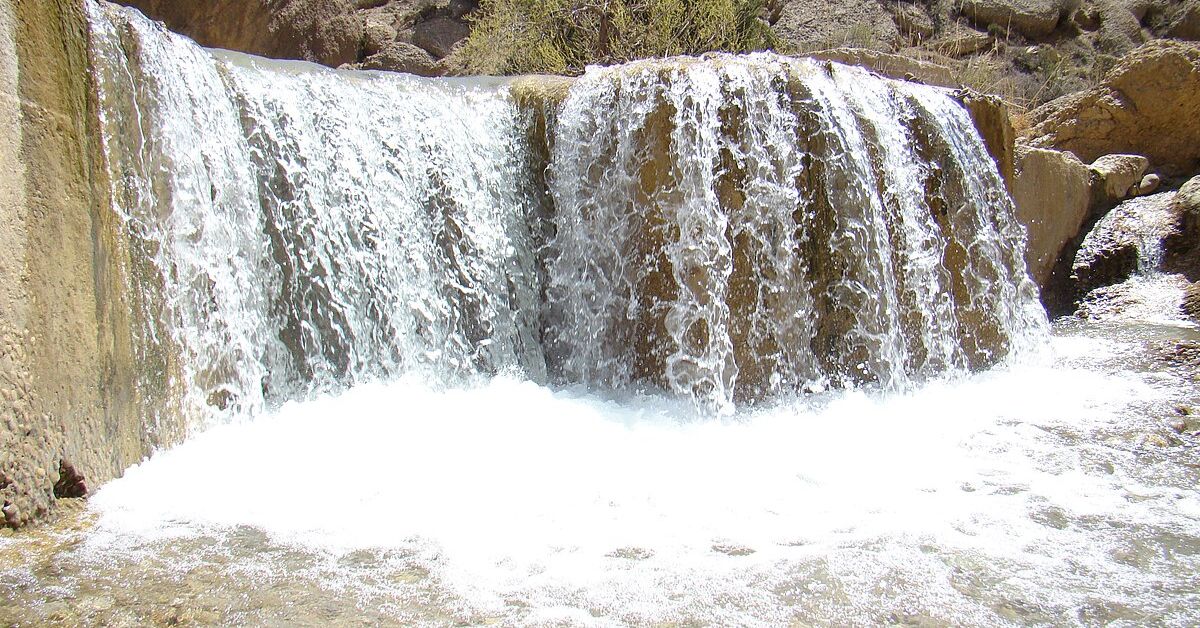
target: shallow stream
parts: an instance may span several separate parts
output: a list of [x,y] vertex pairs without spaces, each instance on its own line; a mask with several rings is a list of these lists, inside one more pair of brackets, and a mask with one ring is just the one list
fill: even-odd
[[556,97],[510,80],[437,81],[392,74],[344,72],[203,49],[124,7],[87,3],[105,164],[124,251],[146,428],[181,439],[40,527],[0,536],[0,625],[1000,625],[1200,625],[1200,511],[1197,408],[1200,331],[1179,319],[1180,278],[1153,274],[1110,289],[1049,330],[1023,260],[1024,234],[1001,176],[958,92],[880,78],[861,69],[769,54],[665,59],[590,70]]
[[692,407],[656,398],[605,398],[502,376],[471,387],[441,388],[416,381],[361,385],[339,395],[290,405],[252,421],[214,428],[137,466],[50,525],[0,538],[0,623],[18,625],[378,625],[784,625],[1193,625],[1200,621],[1200,420],[1189,414],[1196,406],[1200,332],[1172,316],[1173,278],[1135,279],[1122,304],[1131,315],[1092,309],[1091,319],[1060,319],[1046,348],[978,374],[930,383],[907,395],[844,391],[784,401],[719,420],[694,418]]

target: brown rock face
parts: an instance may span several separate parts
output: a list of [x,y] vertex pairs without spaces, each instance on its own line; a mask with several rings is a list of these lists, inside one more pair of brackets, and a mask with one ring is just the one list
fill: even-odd
[[894,54],[886,53],[868,49],[844,47],[818,51],[803,55],[812,58],[836,62],[848,65],[855,65],[867,68],[881,75],[900,80],[907,80],[945,87],[958,87],[959,83],[955,79],[949,68],[930,62]]
[[1025,135],[1032,146],[1071,151],[1086,163],[1110,153],[1133,153],[1147,156],[1154,168],[1169,175],[1187,174],[1200,169],[1200,46],[1181,42],[1157,40],[1140,47],[1114,68],[1097,88],[1068,96],[1040,107],[1031,114],[1032,125]]
[[1104,197],[1103,201],[1114,203],[1136,194],[1141,181],[1149,165],[1149,160],[1139,155],[1118,155],[1106,155],[1095,160],[1089,167],[1096,181],[1098,190]]
[[1189,285],[1185,292],[1182,306],[1184,313],[1195,321],[1200,322],[1200,282],[1196,282]]
[[1091,197],[1088,168],[1071,154],[1047,149],[1025,149],[1020,152],[1016,165],[1017,171],[1013,185],[1013,197],[1017,207],[1018,219],[1028,230],[1026,259],[1031,277],[1041,286],[1046,286],[1053,268],[1065,245],[1077,236],[1088,215]]
[[984,94],[968,89],[958,91],[957,97],[966,107],[990,154],[995,161],[1006,184],[1011,191],[1013,186],[1015,166],[1015,131],[1012,125],[1008,108],[1000,97]]
[[885,3],[870,1],[832,2],[828,0],[788,0],[783,5],[778,21],[774,23],[774,30],[781,39],[797,51],[806,51],[840,47],[854,47],[873,48],[882,44],[890,46],[901,37],[896,22],[884,7]]
[[89,80],[89,57],[82,3],[77,0],[0,0],[0,166],[6,175],[0,178],[0,520],[0,525],[22,526],[50,512],[56,497],[74,497],[111,478],[158,447],[173,443],[177,435],[169,418],[159,433],[147,429],[139,409],[152,391],[135,385],[149,360],[135,359],[133,331],[138,325],[137,310],[128,291],[128,242],[108,201],[109,186],[100,155],[98,120]]
[[164,22],[170,29],[188,36],[205,46],[229,49],[276,58],[308,60],[332,66],[357,61],[365,25],[356,14],[354,0],[118,0],[123,4],[137,8],[150,17]]
[[1039,39],[1045,37],[1054,31],[1061,19],[1070,13],[1080,3],[1070,0],[967,0],[962,3],[961,13],[982,27],[994,26],[1006,30],[1014,31],[1032,39]]
[[1200,40],[1200,0],[1186,0],[1183,5],[1175,15],[1167,31],[1168,36],[1195,41]]

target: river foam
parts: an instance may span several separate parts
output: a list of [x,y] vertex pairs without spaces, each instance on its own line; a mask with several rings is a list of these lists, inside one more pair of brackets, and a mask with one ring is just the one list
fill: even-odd
[[[889,595],[929,598],[917,605],[934,617],[990,623],[987,599],[971,599],[955,583],[964,560],[1003,581],[1001,589],[1049,612],[1086,603],[1099,583],[1125,604],[1145,607],[1152,583],[1196,562],[1194,555],[1138,569],[1121,560],[1132,529],[1200,538],[1200,501],[1194,491],[1143,463],[1132,418],[1170,399],[1175,383],[1129,372],[1104,373],[1075,358],[1074,367],[1055,360],[1029,361],[894,396],[852,391],[781,403],[721,421],[695,421],[688,406],[655,399],[606,399],[502,376],[474,388],[438,388],[416,381],[361,385],[342,394],[289,405],[254,421],[217,427],[154,457],[100,491],[91,503],[101,516],[89,543],[98,551],[258,528],[279,544],[329,556],[401,550],[465,606],[523,621],[554,618],[593,622],[590,611],[621,621],[695,620],[765,623],[834,610],[842,620],[870,620],[863,606],[895,604]],[[1119,342],[1076,337],[1056,340],[1059,356],[1085,356],[1091,364],[1126,351]]]

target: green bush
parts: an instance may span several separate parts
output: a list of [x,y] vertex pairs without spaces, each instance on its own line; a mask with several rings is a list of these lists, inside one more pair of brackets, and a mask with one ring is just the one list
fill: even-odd
[[454,55],[456,64],[463,73],[504,75],[534,73],[579,74],[589,64],[613,64],[641,58],[703,53],[711,51],[746,52],[774,48],[778,41],[769,26],[761,17],[769,0],[483,0],[471,34],[464,46]]

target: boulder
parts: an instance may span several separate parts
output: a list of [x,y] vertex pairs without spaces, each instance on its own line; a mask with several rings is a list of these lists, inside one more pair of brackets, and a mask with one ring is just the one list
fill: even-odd
[[1084,31],[1093,31],[1097,30],[1101,27],[1103,20],[1100,7],[1093,5],[1085,5],[1075,12],[1072,16],[1072,22],[1078,28]]
[[1156,174],[1146,174],[1139,183],[1136,189],[1135,196],[1143,196],[1155,192],[1161,184],[1161,178]]
[[994,40],[991,35],[956,23],[953,27],[943,32],[940,37],[930,44],[929,48],[951,57],[962,57],[975,54],[994,45]]
[[1071,13],[1079,4],[1077,0],[964,0],[960,10],[963,15],[982,28],[997,27],[1009,32],[1014,32],[1031,39],[1041,39],[1052,33],[1057,27],[1061,19]]
[[436,60],[426,51],[412,44],[399,41],[394,41],[389,43],[380,51],[369,56],[360,63],[347,66],[352,69],[397,71],[428,77],[439,76],[443,73]]
[[411,42],[437,59],[445,58],[452,52],[456,44],[466,38],[470,33],[470,27],[462,21],[448,16],[441,16],[420,22],[415,26]]
[[1173,204],[1179,211],[1196,215],[1200,215],[1200,176],[1195,176],[1182,185],[1173,199]]
[[163,21],[171,30],[184,34],[205,46],[229,49],[275,58],[308,60],[334,67],[357,60],[364,32],[364,22],[355,12],[356,6],[353,0],[119,0],[123,4],[135,7],[151,18]]
[[1196,322],[1200,322],[1200,282],[1192,282],[1185,290],[1181,306],[1184,313]]
[[1200,40],[1200,0],[1187,0],[1176,12],[1167,29],[1165,34],[1171,37],[1195,41]]
[[[1149,4],[1138,1],[1131,4],[1128,0],[1101,0],[1094,5],[1086,5],[1093,7],[1099,19],[1096,46],[1104,52],[1114,55],[1124,55],[1146,41],[1147,37],[1143,30],[1141,21],[1147,12]],[[1075,15],[1085,13],[1082,7]]]
[[361,52],[365,58],[383,52],[396,38],[397,33],[395,27],[383,20],[367,18],[365,24]]
[[1085,237],[1073,261],[1070,279],[1073,294],[1077,301],[1095,289],[1119,283],[1129,278],[1142,267],[1153,265],[1160,260],[1164,240],[1175,232],[1177,224],[1172,206],[1173,193],[1167,192],[1124,201],[1103,217]]
[[1106,155],[1095,160],[1089,167],[1101,202],[1117,202],[1136,194],[1141,181],[1149,165],[1149,160],[1139,155],[1123,154]]
[[1040,107],[1029,114],[1031,126],[1024,134],[1026,141],[1033,146],[1072,151],[1083,161],[1090,162],[1106,154],[1131,153],[1147,156],[1155,170],[1171,176],[1200,171],[1200,45],[1157,39],[1138,48],[1108,73],[1100,85],[1092,89],[1066,96]]
[[846,2],[831,2],[827,0],[790,0],[784,3],[773,29],[787,48],[803,52],[842,47],[891,49],[901,37],[896,24],[883,2],[854,0]]
[[1088,168],[1071,154],[1052,150],[1024,148],[1018,151],[1015,177],[1012,188],[1018,219],[1027,228],[1028,236],[1025,256],[1030,275],[1039,286],[1046,287],[1052,270],[1064,247],[1076,237],[1089,212],[1091,193]]
[[1123,9],[1130,13],[1139,23],[1145,19],[1150,9],[1155,7],[1157,0],[1116,0],[1108,3]]
[[1177,192],[1172,199],[1171,208],[1178,225],[1178,233],[1172,238],[1168,246],[1172,251],[1182,253],[1195,248],[1200,241],[1200,175],[1186,182]]
[[918,3],[896,3],[889,6],[897,29],[903,35],[908,38],[910,42],[916,43],[928,40],[935,34],[935,25],[933,19],[923,6]]

